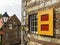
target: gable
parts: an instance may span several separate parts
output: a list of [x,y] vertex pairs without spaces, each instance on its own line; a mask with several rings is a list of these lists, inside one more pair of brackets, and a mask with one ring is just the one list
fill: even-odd
[[21,23],[17,17],[18,16],[14,15],[8,20],[8,23],[17,24],[21,24]]

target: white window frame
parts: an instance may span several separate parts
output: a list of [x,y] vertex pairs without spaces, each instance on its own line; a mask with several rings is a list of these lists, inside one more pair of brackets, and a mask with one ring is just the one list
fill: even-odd
[[[32,33],[36,33],[38,31],[35,31],[35,27],[38,27],[36,26],[34,25],[36,24],[32,25],[31,26],[31,22],[34,22],[35,24],[36,20],[31,20],[31,19],[35,19],[35,15],[36,16],[35,14],[33,18],[32,16],[30,19],[30,31]],[[32,27],[34,27],[33,31],[32,32]]]

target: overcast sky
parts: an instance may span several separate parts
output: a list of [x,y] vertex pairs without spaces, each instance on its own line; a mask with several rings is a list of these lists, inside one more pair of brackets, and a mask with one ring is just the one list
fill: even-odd
[[16,14],[20,21],[21,19],[21,0],[0,0],[0,13],[4,14],[6,11],[10,17],[11,16],[14,14]]

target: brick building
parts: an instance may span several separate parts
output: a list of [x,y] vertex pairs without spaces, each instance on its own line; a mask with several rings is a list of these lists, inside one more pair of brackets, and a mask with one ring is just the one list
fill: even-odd
[[[28,36],[28,41],[27,45],[60,45],[60,32],[59,34],[60,30],[60,22],[59,24],[60,20],[60,0],[22,0],[23,13],[22,11],[23,15],[22,14],[23,19],[22,17],[22,22],[25,22],[25,29],[27,33],[28,31],[27,38]],[[38,14],[39,10],[41,13],[42,11],[45,12],[45,10],[49,10],[47,12],[51,11],[49,9],[53,8],[53,14],[54,12],[53,17],[53,27],[54,25],[53,30],[53,34],[54,32],[53,36],[48,36],[50,35],[46,36],[45,33],[43,36],[39,34],[38,33],[38,28],[37,30],[38,26],[38,20],[37,22],[38,18]],[[48,33],[47,32],[47,34],[48,34]]]
[[5,15],[4,13],[2,17],[3,21],[3,25],[2,25],[1,29],[3,33],[1,37],[1,39],[2,45],[19,45],[21,42],[21,33],[20,35],[21,31],[21,23],[15,14],[13,16],[9,16],[5,11]]

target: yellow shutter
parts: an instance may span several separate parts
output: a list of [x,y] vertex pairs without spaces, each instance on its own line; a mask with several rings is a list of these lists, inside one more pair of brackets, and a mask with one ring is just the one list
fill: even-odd
[[[50,9],[42,11],[38,11],[38,29],[37,27],[38,31],[38,34],[42,35],[53,36],[53,8]],[[41,28],[42,23],[43,24],[48,24],[49,26],[49,30],[47,31],[42,31]],[[49,18],[49,20],[47,21],[41,21],[41,16],[45,14],[48,14]]]

